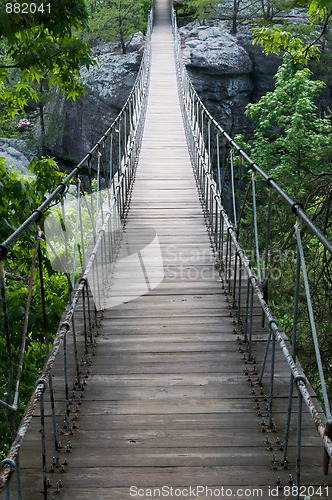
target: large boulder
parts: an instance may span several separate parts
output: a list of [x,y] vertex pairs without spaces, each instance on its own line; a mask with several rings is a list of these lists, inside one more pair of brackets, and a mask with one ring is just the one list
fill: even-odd
[[86,85],[86,94],[76,99],[76,101],[68,100],[61,94],[56,95],[49,103],[46,110],[47,124],[47,148],[51,154],[63,160],[75,162],[79,162],[100,138],[112,123],[125,103],[132,89],[139,69],[142,56],[142,46],[144,41],[136,36],[133,40],[128,53],[124,55],[118,53],[117,46],[111,43],[96,48],[98,64],[88,69],[82,69],[81,73],[83,81]]
[[184,42],[184,47],[182,53],[186,65],[191,67],[207,69],[214,74],[227,75],[227,74],[236,75],[241,75],[251,73],[253,66],[252,62],[246,50],[239,45],[238,41],[226,28],[221,25],[211,26],[207,25],[199,26],[192,23],[184,27],[180,28],[180,35]]
[[181,40],[183,57],[194,86],[206,106],[211,113],[231,135],[240,132],[249,132],[250,124],[244,115],[245,108],[248,103],[256,100],[267,91],[273,89],[274,83],[273,77],[278,67],[279,61],[275,56],[268,57],[263,54],[260,46],[252,46],[252,36],[248,29],[237,36],[231,34],[225,21],[212,21],[208,25],[200,26],[195,23],[191,23],[179,29]]

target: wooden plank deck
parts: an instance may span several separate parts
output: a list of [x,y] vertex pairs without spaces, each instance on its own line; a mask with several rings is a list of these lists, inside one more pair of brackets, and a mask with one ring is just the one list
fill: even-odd
[[[178,98],[168,0],[157,0],[150,92],[142,149],[125,234],[126,244],[122,246],[114,278],[112,301],[120,302],[107,310],[97,341],[98,345],[78,419],[78,428],[71,439],[73,450],[67,457],[66,473],[59,475],[64,486],[55,497],[62,500],[127,500],[131,498],[188,498],[201,499],[230,497],[241,500],[253,497],[267,499],[275,493],[278,475],[287,484],[290,472],[295,477],[295,443],[292,437],[289,454],[290,470],[271,470],[272,454],[282,457],[275,438],[283,439],[282,432],[286,411],[289,374],[284,363],[279,362],[274,384],[278,397],[275,419],[277,433],[263,433],[252,391],[244,371],[249,366],[239,349],[240,328],[234,324],[233,316],[214,267],[214,259],[188,153]],[[302,484],[321,486],[331,484],[321,472],[323,450],[310,419],[305,416]],[[20,459],[29,474],[22,477],[23,484],[29,485],[26,500],[42,499],[40,482],[36,487],[39,439],[30,433]],[[255,330],[254,345],[257,362],[263,358],[266,336],[260,329],[260,313],[257,309],[254,321]],[[157,255],[161,248],[164,277],[160,285],[160,258],[152,259],[143,249],[157,236],[153,243]],[[142,268],[151,291],[138,298]],[[137,270],[132,261],[122,260],[137,251],[142,266]],[[258,387],[254,387],[260,408],[264,415],[266,402]],[[55,376],[56,397],[61,398],[61,381]],[[273,444],[273,451],[267,451],[266,435]],[[285,498],[281,489],[277,498]],[[324,494],[313,498],[329,498]]]

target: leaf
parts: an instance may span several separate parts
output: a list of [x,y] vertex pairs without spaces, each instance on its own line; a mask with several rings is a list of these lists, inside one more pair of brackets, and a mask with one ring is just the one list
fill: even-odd
[[25,314],[25,310],[23,306],[17,305],[19,306],[13,306],[9,308],[9,315],[8,313],[9,322],[12,323],[18,322],[22,320],[24,318]]
[[7,238],[9,235],[15,228],[6,218],[2,217],[0,217],[0,234],[3,235],[3,239]]
[[12,192],[14,196],[17,199],[19,199],[23,196],[21,195],[27,191],[23,182],[19,180],[18,180],[12,184]]

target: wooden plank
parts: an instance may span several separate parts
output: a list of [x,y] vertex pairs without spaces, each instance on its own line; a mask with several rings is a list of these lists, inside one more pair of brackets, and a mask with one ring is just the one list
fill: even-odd
[[[169,485],[175,487],[182,487],[192,485],[235,487],[275,487],[276,481],[279,476],[287,483],[290,473],[286,471],[273,471],[268,467],[257,466],[247,463],[244,470],[243,465],[228,467],[229,466],[191,467],[107,467],[79,467],[70,469],[61,476],[64,486],[61,494],[57,498],[70,498],[68,491],[79,491],[94,488],[97,492],[99,488],[127,488],[129,500],[129,489],[131,485],[148,488]],[[320,472],[318,467],[312,467],[303,472],[302,484],[321,486],[325,485],[325,479]],[[38,476],[31,471],[31,480],[23,479],[23,481],[36,484]],[[39,497],[30,496],[34,499]],[[264,500],[269,498],[263,496]]]
[[[205,399],[232,399],[236,390],[238,402],[244,400],[248,406],[249,390],[243,383],[243,377],[235,377],[232,373],[219,378],[219,383],[206,385],[203,378],[201,383],[177,386],[173,386],[166,383],[158,383],[160,378],[151,377],[152,386],[146,385],[141,382],[139,385],[127,386],[123,386],[115,384],[110,379],[109,373],[98,377],[93,377],[89,382],[89,392],[85,394],[88,396],[93,390],[93,402],[103,401],[111,397],[113,400],[122,401],[133,401],[142,400],[164,401],[169,402],[171,398],[175,402],[189,397],[201,400],[201,404],[204,409],[205,405]],[[287,399],[289,390],[288,387],[288,381],[285,377],[280,379],[276,377],[275,384],[275,397]],[[63,392],[56,391],[55,396],[56,399],[63,398]]]
[[[251,420],[246,428],[238,429],[236,433],[230,431],[234,425],[230,420],[221,422],[218,420],[219,424],[217,428],[188,429],[183,425],[181,429],[175,429],[172,421],[166,427],[164,422],[156,425],[157,416],[150,420],[149,428],[145,429],[147,421],[145,418],[141,428],[133,418],[127,424],[122,418],[114,429],[114,420],[98,420],[98,426],[92,425],[87,430],[80,428],[77,434],[77,438],[83,442],[87,448],[91,448],[97,444],[101,448],[151,448],[182,448],[205,449],[214,448],[221,445],[236,453],[236,448],[248,449],[252,447],[261,447],[261,453],[281,451],[276,439],[277,435],[269,439],[272,449],[267,449],[266,436],[257,432],[257,423]],[[312,456],[312,460],[316,460],[318,466],[321,455],[321,450],[316,436],[309,436],[304,445]],[[37,450],[40,445],[40,437],[36,434],[29,438],[29,445]],[[292,456],[294,455],[294,443],[290,444]],[[76,443],[76,436],[71,441],[74,449]],[[196,424],[197,417],[192,416]],[[79,460],[79,454],[74,460]],[[188,426],[188,417],[186,421]]]
[[[85,445],[85,453],[79,454],[72,452],[67,460],[69,464],[68,470],[75,468],[101,467],[107,469],[114,467],[136,467],[138,470],[145,467],[199,467],[203,468],[210,467],[240,467],[250,462],[251,466],[263,467],[272,464],[272,455],[264,452],[263,446],[256,447],[252,443],[250,446],[228,447],[224,445],[220,447],[214,446],[199,447],[195,446],[183,447],[176,446],[170,447],[138,447],[132,442],[136,439],[131,439],[131,445],[123,447],[112,447],[112,453],[109,453],[109,440],[89,439]],[[321,464],[321,449],[317,450],[312,447],[305,447],[302,455],[308,466],[318,468]],[[289,463],[294,465],[296,458],[296,447],[290,447],[288,455]],[[38,468],[38,464],[34,461],[33,465],[21,463],[22,469],[27,467],[31,470]],[[31,452],[38,453],[40,444],[35,447],[31,446]]]
[[[253,418],[243,419],[243,411],[235,412],[230,415],[226,413],[204,413],[202,408],[202,413],[152,414],[124,414],[120,415],[110,413],[98,416],[84,412],[84,401],[79,409],[78,431],[69,437],[75,444],[77,438],[79,447],[81,436],[88,432],[98,432],[109,435],[120,432],[126,432],[135,435],[145,431],[154,435],[160,434],[170,436],[173,431],[185,436],[185,432],[190,432],[199,439],[200,433],[205,432],[216,433],[217,437],[219,431],[225,432],[230,440],[235,440],[245,434],[250,442],[262,445],[266,438],[259,425],[261,419],[257,416],[256,404],[247,407]],[[304,445],[321,447],[318,435],[312,432],[313,424],[310,420],[306,418],[303,426],[305,430]],[[274,443],[277,437],[283,441],[283,431],[285,420],[285,413],[278,412],[279,420],[284,419],[276,434],[268,435],[270,441]],[[26,441],[40,441],[39,432],[29,434]],[[51,417],[46,415],[46,428],[51,430]],[[33,425],[39,428],[40,416],[35,415]],[[241,421],[241,427],[234,432],[234,421]],[[291,437],[293,438],[296,431],[296,425],[291,426]],[[84,416],[84,426],[80,425],[81,415]],[[294,446],[294,440],[289,445]],[[214,439],[213,445],[217,444]]]
[[[85,397],[86,391],[83,395],[84,411],[82,405],[81,414],[81,426],[84,421],[83,415],[94,415],[96,419],[100,416],[105,417],[109,415],[139,415],[143,416],[148,415],[163,415],[188,414],[192,415],[201,414],[211,414],[218,413],[227,415],[229,419],[233,422],[235,417],[239,419],[238,423],[241,425],[241,421],[248,418],[248,414],[252,417],[256,417],[255,406],[253,402],[253,398],[242,399],[226,398],[194,398],[178,399],[150,400],[134,399],[128,400],[124,399],[116,400],[112,400],[112,394],[105,400],[98,400]],[[276,417],[280,414],[283,421],[287,412],[288,402],[287,398],[278,398],[278,407],[274,416]],[[262,398],[261,405],[265,409],[267,401]],[[262,417],[256,420],[259,427]],[[313,423],[307,427],[313,429]],[[48,410],[47,414],[49,417],[50,413]]]

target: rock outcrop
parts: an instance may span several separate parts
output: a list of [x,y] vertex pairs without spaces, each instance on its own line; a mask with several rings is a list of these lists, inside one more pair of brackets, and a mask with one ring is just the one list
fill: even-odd
[[231,135],[240,132],[246,132],[250,125],[244,115],[245,106],[250,102],[256,101],[259,97],[268,91],[273,89],[274,83],[273,77],[281,60],[275,56],[265,56],[260,47],[252,44],[252,35],[244,30],[235,37],[231,34],[225,22],[221,21],[215,21],[203,26],[192,23],[180,28],[180,35],[184,60],[195,88],[208,109],[211,113]]
[[[183,55],[189,74],[198,93],[211,113],[231,135],[240,132],[250,131],[250,125],[244,114],[245,106],[273,88],[273,78],[279,63],[276,57],[263,55],[260,47],[252,45],[252,37],[249,29],[243,28],[236,37],[231,34],[225,21],[212,21],[206,26],[200,26],[195,22],[180,28]],[[98,64],[89,70],[82,70],[82,78],[86,85],[86,95],[79,98],[74,102],[59,94],[47,105],[47,147],[51,154],[62,160],[74,162],[80,161],[111,124],[124,104],[133,86],[140,64],[144,39],[141,34],[136,34],[132,41],[127,54],[121,56],[116,45],[111,43],[96,47],[95,50],[98,57]]]
[[35,153],[27,148],[26,144],[24,140],[11,138],[12,139],[4,138],[0,138],[0,157],[5,159],[5,166],[19,171],[24,175],[28,175],[28,166]]
[[82,69],[82,78],[86,86],[86,94],[72,101],[59,94],[49,102],[46,110],[47,122],[47,147],[51,154],[60,159],[76,163],[80,161],[113,122],[126,101],[134,84],[139,69],[144,41],[142,35],[134,38],[130,47],[130,52],[124,55],[118,54],[116,45],[110,43],[96,48],[98,63],[88,70]]

